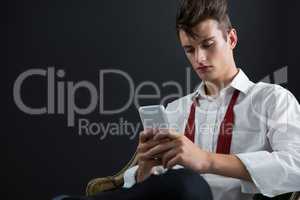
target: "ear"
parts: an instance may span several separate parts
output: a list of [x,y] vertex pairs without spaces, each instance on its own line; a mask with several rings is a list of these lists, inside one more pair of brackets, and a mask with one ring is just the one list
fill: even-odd
[[231,29],[228,34],[228,42],[232,50],[236,47],[238,40],[237,33],[235,29]]

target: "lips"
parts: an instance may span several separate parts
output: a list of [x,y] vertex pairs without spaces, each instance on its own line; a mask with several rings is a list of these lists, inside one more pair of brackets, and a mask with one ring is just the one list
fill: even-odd
[[197,67],[197,70],[204,71],[205,71],[213,66],[203,65],[201,65]]

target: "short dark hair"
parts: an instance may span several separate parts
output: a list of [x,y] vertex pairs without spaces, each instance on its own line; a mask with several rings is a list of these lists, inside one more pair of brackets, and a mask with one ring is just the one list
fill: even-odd
[[228,31],[232,29],[231,21],[228,15],[228,5],[227,0],[181,0],[177,13],[176,22],[176,29],[178,37],[179,35],[179,31],[182,30],[195,39],[197,36],[191,29],[201,22],[207,19],[213,19],[219,22],[219,27],[222,31],[225,39]]

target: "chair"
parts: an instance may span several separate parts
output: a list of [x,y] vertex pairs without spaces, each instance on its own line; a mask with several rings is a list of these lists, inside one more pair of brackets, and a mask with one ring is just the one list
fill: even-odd
[[116,174],[112,176],[110,176],[99,178],[92,179],[87,185],[86,190],[86,194],[87,196],[91,196],[101,192],[112,190],[120,188],[124,184],[124,180],[123,176],[126,170],[136,165],[137,163],[137,151],[136,151],[130,161]]
[[261,194],[256,194],[253,198],[253,200],[300,200],[300,192],[294,192],[292,193],[288,193],[284,194],[271,198],[264,196]]
[[[92,179],[87,185],[86,190],[86,194],[87,196],[91,196],[101,192],[113,190],[120,188],[124,184],[124,180],[123,176],[125,171],[131,167],[137,164],[137,152],[135,152],[133,156],[123,169],[122,169],[116,174],[112,176],[110,176],[99,178]],[[273,198],[269,198],[264,196],[260,194],[256,194],[253,199],[254,200],[300,200],[300,192],[292,192],[294,193],[289,193],[277,196]]]

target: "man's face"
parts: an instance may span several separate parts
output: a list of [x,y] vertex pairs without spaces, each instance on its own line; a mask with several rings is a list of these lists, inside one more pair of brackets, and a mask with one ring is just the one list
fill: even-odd
[[219,27],[219,23],[215,20],[211,19],[207,19],[197,25],[191,30],[200,37],[193,38],[186,33],[182,30],[180,30],[179,35],[182,45],[184,49],[188,59],[192,65],[193,68],[200,78],[204,81],[222,83],[235,66],[233,56],[233,51],[232,51],[236,44],[237,38],[235,30],[233,29],[226,34],[227,41],[224,37],[224,34]]

